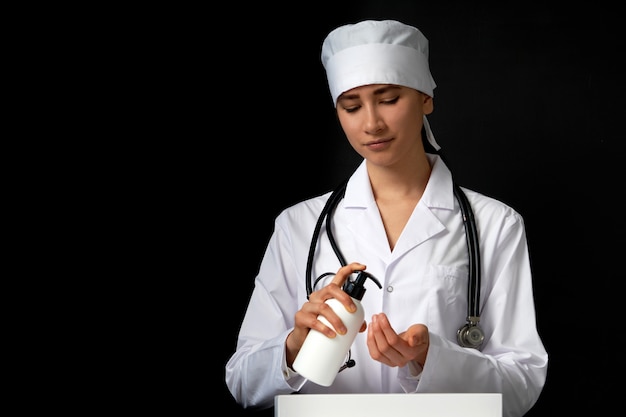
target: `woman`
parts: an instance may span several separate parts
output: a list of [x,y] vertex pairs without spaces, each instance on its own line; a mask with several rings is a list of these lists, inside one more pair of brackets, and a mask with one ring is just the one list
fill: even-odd
[[[342,26],[330,32],[322,46],[322,59],[338,119],[350,145],[364,159],[346,183],[344,194],[330,214],[330,228],[323,222],[311,256],[311,240],[330,192],[293,205],[276,217],[275,227],[260,267],[234,353],[226,366],[226,383],[237,402],[246,408],[271,408],[275,395],[294,393],[448,393],[475,392],[502,393],[503,416],[522,416],[535,404],[545,384],[548,356],[536,328],[530,263],[523,218],[505,203],[464,188],[455,194],[455,184],[425,117],[432,112],[435,84],[428,66],[428,41],[418,29],[394,20],[370,21]],[[354,272],[365,270],[381,284],[368,280],[362,304],[367,316],[350,350],[349,369],[342,370],[328,387],[307,380],[293,369],[293,364],[311,328],[331,338],[337,334],[317,317],[324,317],[340,335],[346,332],[341,319],[324,301],[334,298],[354,312],[354,302],[341,288]],[[479,260],[470,261],[465,219],[461,212],[467,198],[478,233]],[[478,266],[481,275],[478,296],[468,293],[468,280]],[[337,241],[338,256],[328,237]],[[474,300],[478,310],[467,310]]]

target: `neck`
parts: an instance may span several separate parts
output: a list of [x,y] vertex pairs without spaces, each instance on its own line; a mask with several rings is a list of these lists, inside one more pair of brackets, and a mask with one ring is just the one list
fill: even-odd
[[413,160],[403,166],[380,166],[368,165],[368,173],[375,198],[386,198],[384,199],[412,196],[419,198],[425,189],[429,179],[431,171],[431,167],[430,162],[424,153],[423,157],[418,161]]

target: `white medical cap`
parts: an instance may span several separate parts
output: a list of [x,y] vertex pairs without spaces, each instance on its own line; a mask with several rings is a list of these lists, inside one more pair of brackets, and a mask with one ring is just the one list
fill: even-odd
[[[367,20],[354,24],[349,24],[336,28],[329,33],[322,44],[321,59],[327,75],[328,83],[334,106],[336,106],[338,97],[344,92],[359,86],[373,84],[394,84],[412,88],[434,97],[435,82],[430,73],[428,61],[428,39],[416,28],[394,20]],[[425,116],[424,124],[429,142],[438,150],[440,149],[433,136]]]

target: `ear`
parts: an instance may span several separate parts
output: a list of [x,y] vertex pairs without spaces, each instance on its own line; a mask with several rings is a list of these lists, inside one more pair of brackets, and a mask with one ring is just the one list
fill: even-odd
[[432,113],[434,109],[434,103],[433,98],[426,94],[422,94],[423,100],[423,114],[428,115]]

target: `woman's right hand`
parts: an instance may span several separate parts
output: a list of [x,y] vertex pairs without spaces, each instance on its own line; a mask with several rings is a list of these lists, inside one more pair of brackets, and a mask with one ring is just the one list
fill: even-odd
[[[332,298],[336,299],[342,303],[348,312],[356,312],[356,306],[352,299],[342,288],[343,284],[350,275],[356,271],[360,271],[365,270],[366,266],[359,263],[352,263],[339,269],[330,283],[319,290],[311,293],[308,301],[304,303],[300,310],[296,312],[294,329],[288,336],[286,341],[287,361],[289,368],[295,359],[310,329],[315,329],[330,338],[335,337],[337,333],[345,334],[347,330],[344,324],[339,317],[325,301]],[[321,315],[336,329],[336,333],[317,318]],[[364,320],[360,333],[366,329],[366,322]]]

